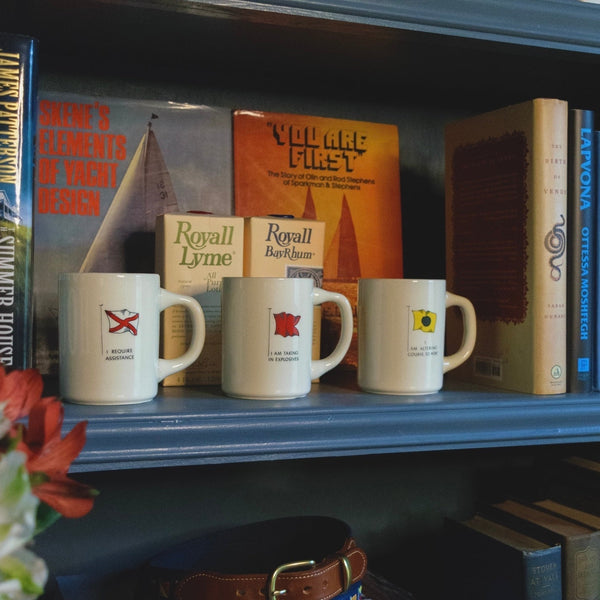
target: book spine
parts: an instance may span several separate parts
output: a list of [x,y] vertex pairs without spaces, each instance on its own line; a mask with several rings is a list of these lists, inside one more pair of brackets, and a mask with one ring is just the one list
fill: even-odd
[[511,507],[507,508],[501,505],[486,506],[482,509],[487,517],[523,532],[530,536],[550,544],[560,542],[562,550],[562,574],[563,596],[564,600],[594,600],[600,597],[600,579],[599,574],[600,564],[598,560],[600,549],[600,531],[591,529],[584,533],[582,531],[568,535],[556,532],[536,516],[531,520],[531,514],[535,513],[539,515],[541,511],[535,511],[527,507],[524,512],[516,512]]
[[535,99],[534,106],[532,165],[533,188],[530,206],[532,214],[532,277],[530,283],[532,310],[536,322],[533,335],[534,368],[533,375],[533,392],[537,394],[554,394],[566,392],[566,323],[567,277],[566,250],[567,182],[568,114],[567,103],[559,100]]
[[524,551],[522,554],[523,564],[523,576],[524,598],[527,600],[562,600],[562,567],[561,562],[562,554],[562,550],[560,546],[554,546],[542,551],[534,552],[528,552]]
[[463,523],[447,519],[445,523],[444,538],[444,551],[448,558],[444,566],[444,578],[447,583],[447,595],[452,600],[463,600],[467,598],[494,598],[502,596],[516,600],[562,600],[562,549],[558,544],[533,550],[528,548],[509,545],[483,532],[472,529]]
[[594,145],[593,141],[594,121],[594,114],[593,110],[577,109],[569,109],[568,157],[567,258],[568,267],[567,276],[567,392],[588,392],[592,391],[593,375],[592,353],[595,327],[593,274],[595,273],[595,255],[593,248],[596,231],[594,213],[596,201],[595,194]]
[[598,558],[600,551],[600,531],[594,531],[588,535],[569,538],[565,541],[563,547],[564,555],[563,559],[565,578],[563,582],[564,590],[564,596],[566,600],[594,600],[600,597],[600,566]]
[[594,207],[594,213],[593,220],[595,228],[595,236],[593,250],[593,254],[595,258],[593,286],[595,297],[594,311],[593,318],[595,319],[594,330],[594,339],[592,351],[593,373],[593,380],[592,387],[594,391],[600,391],[600,350],[598,346],[600,343],[600,306],[597,301],[598,295],[598,287],[600,280],[600,261],[597,257],[600,246],[598,239],[598,233],[600,230],[600,210],[598,207],[598,200],[600,197],[600,131],[594,131],[593,138],[594,166],[593,171],[595,179],[595,194],[596,204]]
[[0,363],[9,368],[23,369],[32,366],[32,234],[34,159],[37,99],[37,41],[31,37],[4,33],[0,33],[0,154]]

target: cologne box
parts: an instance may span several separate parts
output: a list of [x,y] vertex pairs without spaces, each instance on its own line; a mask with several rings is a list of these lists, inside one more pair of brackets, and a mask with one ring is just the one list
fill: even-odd
[[[158,217],[156,221],[156,269],[161,278],[161,284],[166,290],[192,296],[200,302],[204,312],[206,324],[206,338],[203,350],[198,360],[185,370],[168,377],[162,382],[164,386],[187,385],[218,385],[221,381],[221,289],[223,276],[243,276],[244,219],[240,217],[190,213],[168,213]],[[162,314],[161,355],[165,358],[173,358],[182,354],[189,345],[191,330],[189,319],[183,307],[177,306],[166,309]]]
[[[323,287],[323,274],[325,231],[325,222],[319,220],[281,217],[257,216],[245,218],[244,251],[244,276],[280,277],[313,277],[316,287]],[[314,313],[313,340],[313,358],[319,358],[321,330],[321,307],[316,305]]]
[[297,277],[313,277],[317,287],[322,287],[324,253],[325,222],[316,220],[281,217],[258,216],[245,218],[244,276]]

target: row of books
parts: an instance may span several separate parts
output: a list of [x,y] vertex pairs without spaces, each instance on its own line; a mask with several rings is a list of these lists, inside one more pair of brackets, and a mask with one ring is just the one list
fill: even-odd
[[[44,375],[58,373],[57,276],[59,272],[155,272],[154,256],[156,217],[162,214],[198,211],[222,215],[252,216],[277,214],[325,222],[324,287],[340,289],[356,304],[356,283],[359,277],[402,277],[403,257],[400,189],[400,155],[398,127],[391,124],[134,98],[112,98],[37,89],[38,46],[33,38],[11,34],[0,34],[0,49],[6,81],[0,80],[4,98],[17,108],[14,118],[0,120],[0,137],[9,157],[0,163],[0,174],[10,169],[12,181],[2,178],[0,194],[0,362],[15,369],[35,365]],[[350,370],[356,367],[356,343],[344,362]],[[333,335],[336,329],[335,316],[331,315]]]
[[[57,373],[57,273],[74,271],[157,272],[154,257],[157,217],[163,214],[209,213],[214,215],[248,217],[274,215],[324,222],[323,287],[343,292],[355,303],[358,277],[403,276],[399,141],[397,125],[332,118],[150,100],[101,97],[40,90],[34,220],[35,365],[43,374]],[[329,339],[337,339],[337,313],[324,308],[323,352],[329,351]],[[187,289],[201,288],[200,274],[188,263]],[[350,369],[356,365],[356,342],[343,367]],[[286,258],[290,271],[305,264],[290,254]],[[176,279],[162,272],[163,282]]]
[[508,499],[480,507],[477,513],[466,519],[446,519],[444,533],[445,576],[450,598],[465,600],[519,599],[528,600],[591,600],[600,597],[600,501],[600,462],[581,457],[571,457],[554,466],[550,482],[540,499]]
[[[354,305],[358,277],[402,277],[403,269],[399,138],[397,125],[138,99],[109,98],[45,91],[36,96],[37,45],[28,37],[3,34],[1,48],[19,71],[25,94],[13,98],[22,117],[16,129],[8,118],[5,136],[18,129],[23,152],[13,170],[22,179],[0,187],[0,362],[15,367],[34,365],[44,374],[57,373],[57,273],[68,271],[153,271],[156,216],[169,212],[205,211],[216,214],[247,216],[279,214],[325,221],[324,286],[343,292]],[[477,346],[471,358],[450,376],[515,391],[543,394],[600,390],[600,361],[596,288],[600,261],[596,261],[598,161],[592,111],[570,109],[565,100],[540,98],[448,124],[446,131],[446,275],[449,289],[472,300],[478,316]],[[448,346],[457,345],[462,332],[451,312],[448,318]],[[345,360],[345,366],[356,367],[356,342]],[[335,337],[335,324],[324,328],[324,336]]]
[[[472,299],[478,318],[477,345],[470,360],[454,372],[456,376],[473,382],[526,393],[545,394],[599,390],[598,307],[596,303],[598,206],[598,133],[594,131],[594,111],[570,107],[564,99],[538,98],[451,123],[446,127],[446,256],[448,288]],[[450,314],[449,327],[451,343],[462,333]]]

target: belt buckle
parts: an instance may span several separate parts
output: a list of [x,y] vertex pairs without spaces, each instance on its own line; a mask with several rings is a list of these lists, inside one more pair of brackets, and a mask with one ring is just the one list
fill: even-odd
[[314,567],[316,563],[313,559],[307,561],[302,561],[287,563],[280,566],[275,569],[272,574],[269,581],[269,585],[268,600],[277,600],[278,597],[286,594],[288,590],[276,590],[276,581],[278,576],[285,571],[299,569],[309,567]]
[[[268,600],[278,600],[279,596],[284,596],[287,592],[287,590],[277,590],[276,585],[277,577],[284,571],[294,570],[309,567],[314,567],[317,563],[313,560],[309,560],[307,561],[302,561],[287,563],[276,568],[270,576],[269,583]],[[352,581],[352,571],[349,558],[344,555],[338,556],[343,567],[344,575],[344,588],[341,593],[345,592],[350,588]]]

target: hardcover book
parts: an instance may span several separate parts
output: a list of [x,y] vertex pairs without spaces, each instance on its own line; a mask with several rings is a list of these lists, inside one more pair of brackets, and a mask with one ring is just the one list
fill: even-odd
[[[164,379],[162,385],[217,385],[221,383],[221,300],[222,278],[228,276],[243,276],[243,265],[244,221],[241,217],[183,213],[168,213],[158,217],[156,225],[156,270],[161,279],[161,286],[169,291],[195,297],[201,305],[204,313],[206,336],[201,356],[189,367]],[[172,306],[161,312],[161,349],[163,358],[172,359],[182,355],[189,346],[192,330],[188,312],[183,306]]]
[[[477,316],[477,342],[471,358],[450,374],[456,378],[515,391],[539,394],[557,394],[566,392],[566,300],[567,286],[566,239],[567,191],[567,102],[540,98],[450,123],[446,129],[446,251],[448,289],[472,300]],[[450,310],[447,325],[449,345],[458,347],[461,334],[459,319]]]
[[600,510],[600,504],[597,499],[600,492],[600,459],[594,456],[572,455],[561,459],[555,464],[548,466],[545,476],[547,483],[546,487],[549,495],[563,499],[578,499],[582,497],[589,497],[593,499],[594,511]]
[[[342,293],[350,300],[356,315],[357,283],[359,277],[403,277],[403,254],[401,220],[399,137],[396,125],[313,116],[244,110],[235,110],[233,117],[234,171],[234,198],[235,214],[248,217],[275,214],[315,219],[325,222],[324,288]],[[336,310],[325,303],[323,307],[322,332],[322,353],[330,353],[339,336],[339,317]],[[354,338],[349,352],[338,370],[354,370],[357,364],[356,328]]]
[[38,163],[36,186],[34,273],[35,312],[35,363],[42,373],[55,374],[57,370],[57,275],[61,272],[97,271],[128,272],[154,272],[155,225],[157,216],[164,213],[197,210],[228,214],[232,212],[231,151],[231,113],[225,108],[140,99],[111,98],[61,93],[40,93],[37,151]]
[[591,392],[593,385],[593,351],[595,336],[595,314],[596,224],[596,180],[594,136],[594,111],[585,109],[569,109],[568,155],[567,260],[568,265],[567,276],[567,392]]
[[476,514],[469,519],[462,521],[447,519],[445,525],[446,575],[448,598],[458,600],[562,600],[562,579],[561,546],[557,543],[549,544]]
[[562,516],[581,523],[590,527],[600,530],[600,516],[588,512],[579,508],[568,505],[550,498],[545,498],[547,499],[537,501],[533,504],[536,506]]
[[600,258],[597,256],[600,248],[600,209],[597,202],[600,201],[600,131],[594,130],[593,135],[594,182],[595,188],[594,190],[596,203],[594,214],[595,241],[596,245],[594,255],[595,261],[593,275],[593,286],[595,304],[593,304],[592,317],[594,321],[594,327],[593,332],[594,338],[592,350],[592,371],[593,375],[592,388],[595,391],[600,391],[600,305],[598,301],[600,280]]
[[563,599],[568,600],[594,600],[600,597],[600,530],[533,506],[510,500],[488,506],[483,513],[485,517],[515,529],[550,544],[560,543],[562,550],[562,567]]
[[0,32],[0,272],[0,363],[8,368],[24,369],[30,367],[32,362],[32,337],[33,325],[32,302],[32,233],[37,93],[38,43],[31,37]]

